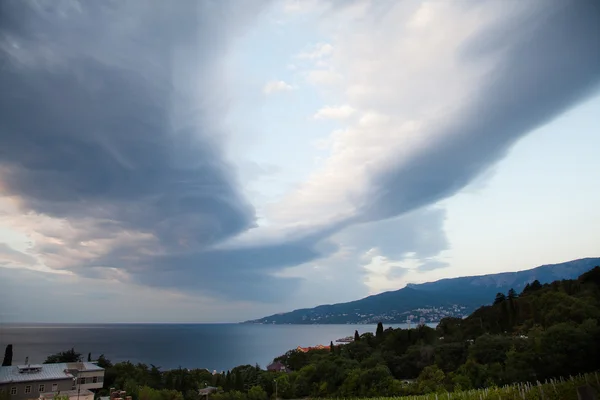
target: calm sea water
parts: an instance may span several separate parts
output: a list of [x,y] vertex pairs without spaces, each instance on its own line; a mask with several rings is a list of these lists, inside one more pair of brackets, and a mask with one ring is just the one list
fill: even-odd
[[[353,335],[356,328],[360,333],[375,332],[376,325],[253,325],[231,324],[93,324],[0,324],[0,353],[7,344],[13,344],[13,364],[23,363],[28,356],[30,363],[42,363],[48,355],[73,347],[86,357],[89,351],[93,357],[103,354],[113,362],[124,361],[139,362],[156,365],[166,369],[181,367],[186,368],[204,368],[221,371],[245,364],[266,366],[276,357],[298,346],[327,345],[338,338]],[[402,323],[391,327],[407,327]]]

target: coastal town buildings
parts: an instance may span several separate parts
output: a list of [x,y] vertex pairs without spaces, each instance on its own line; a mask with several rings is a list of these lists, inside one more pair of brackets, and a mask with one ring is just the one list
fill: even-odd
[[32,400],[44,398],[48,398],[49,394],[55,394],[59,392],[70,397],[69,392],[79,392],[79,400],[86,400],[84,396],[89,396],[88,391],[102,388],[104,379],[104,369],[92,363],[86,362],[76,362],[74,363],[29,364],[0,367],[0,393],[6,393],[10,396],[10,400]]
[[322,345],[316,345],[318,346],[310,347],[304,347],[298,346],[297,349],[299,351],[305,353],[311,350],[325,350],[329,351],[331,347]]

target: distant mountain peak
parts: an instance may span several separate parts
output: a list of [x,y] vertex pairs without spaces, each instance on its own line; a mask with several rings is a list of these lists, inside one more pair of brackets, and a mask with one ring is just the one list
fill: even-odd
[[527,284],[537,279],[541,284],[564,279],[575,279],[600,264],[600,258],[583,258],[561,263],[544,265],[528,270],[443,279],[426,283],[410,283],[401,289],[382,293],[346,303],[331,304],[296,310],[246,322],[251,323],[286,324],[322,324],[375,323],[379,322],[394,323],[403,323],[412,318],[415,323],[422,318],[428,322],[434,322],[446,316],[454,316],[461,317],[470,313],[480,306],[491,303],[498,292],[506,293],[510,288],[520,292]]

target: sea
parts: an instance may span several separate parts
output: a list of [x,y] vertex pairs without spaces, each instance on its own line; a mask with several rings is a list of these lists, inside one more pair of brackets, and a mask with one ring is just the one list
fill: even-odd
[[[27,357],[30,363],[42,363],[48,355],[73,348],[86,358],[89,352],[94,360],[101,354],[113,362],[127,361],[138,363],[152,364],[164,370],[178,368],[205,368],[211,371],[225,371],[239,365],[258,365],[264,368],[276,357],[299,346],[328,345],[340,338],[354,335],[355,329],[360,333],[375,332],[377,325],[274,325],[252,324],[0,324],[0,354],[8,343],[13,345],[13,365],[24,363]],[[383,327],[406,328],[407,324],[391,324]]]

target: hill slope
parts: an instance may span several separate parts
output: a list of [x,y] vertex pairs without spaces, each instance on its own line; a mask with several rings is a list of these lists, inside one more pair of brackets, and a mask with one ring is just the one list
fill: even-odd
[[537,280],[542,284],[564,279],[574,279],[600,264],[600,258],[586,258],[558,264],[546,265],[523,271],[445,279],[421,284],[410,284],[399,290],[386,292],[350,302],[318,306],[314,308],[301,309],[244,322],[248,323],[275,324],[354,324],[383,322],[392,323],[404,323],[410,315],[413,321],[418,322],[420,318],[433,323],[446,316],[464,317],[482,305],[491,303],[497,292],[505,293],[512,288],[519,292],[530,282]]

